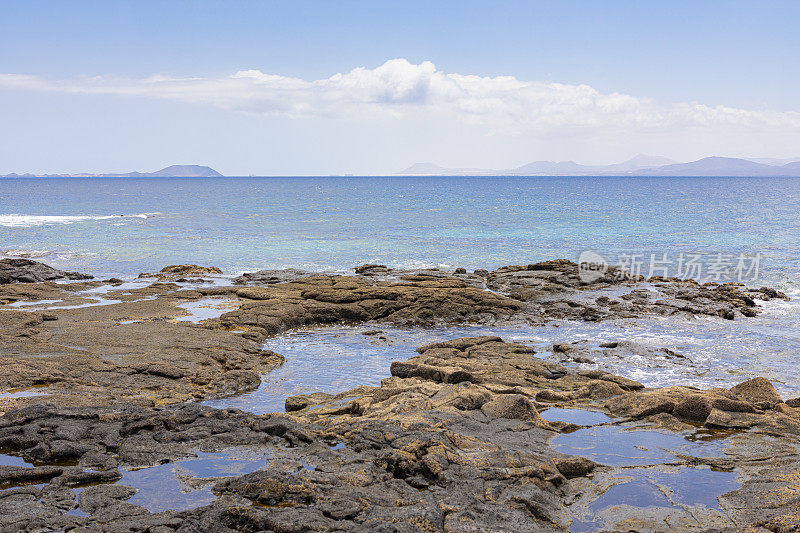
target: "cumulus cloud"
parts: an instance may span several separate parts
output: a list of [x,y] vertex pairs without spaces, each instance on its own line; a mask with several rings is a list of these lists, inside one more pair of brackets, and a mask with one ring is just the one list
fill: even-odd
[[89,94],[128,95],[202,104],[251,113],[301,118],[323,117],[340,118],[389,117],[402,118],[419,111],[486,127],[487,131],[510,133],[548,133],[566,130],[602,131],[611,128],[628,130],[663,131],[678,128],[709,128],[720,131],[740,127],[800,132],[800,113],[741,109],[693,102],[665,103],[620,93],[603,93],[587,85],[573,85],[520,80],[511,76],[486,77],[443,72],[427,61],[415,65],[404,59],[392,59],[373,69],[362,67],[315,81],[265,73],[258,70],[243,70],[228,76],[182,78],[159,76],[137,79],[95,77],[55,80],[30,75],[0,74],[0,87],[26,90]]

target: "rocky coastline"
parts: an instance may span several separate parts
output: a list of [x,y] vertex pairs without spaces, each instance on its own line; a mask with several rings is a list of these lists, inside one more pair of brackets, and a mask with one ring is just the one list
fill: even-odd
[[[580,531],[797,531],[800,527],[800,398],[783,398],[765,378],[748,379],[733,387],[704,390],[679,385],[655,389],[621,376],[567,364],[590,360],[597,351],[670,358],[681,355],[642,347],[623,339],[613,343],[554,343],[550,351],[559,358],[539,358],[532,347],[490,336],[451,339],[426,345],[393,364],[379,386],[363,386],[335,394],[307,394],[286,398],[286,412],[261,415],[200,405],[196,402],[257,389],[263,376],[281,365],[285,355],[262,349],[264,339],[298,328],[340,324],[423,328],[443,324],[544,324],[554,320],[591,322],[659,316],[750,321],[760,313],[762,302],[787,297],[774,289],[659,278],[637,279],[613,269],[588,283],[581,280],[576,263],[561,260],[482,271],[396,270],[379,265],[362,265],[346,276],[292,270],[252,272],[223,283],[208,282],[219,270],[182,264],[141,276],[139,281],[97,280],[27,260],[1,260],[0,265],[0,390],[0,531]],[[138,473],[185,465],[188,460],[254,453],[265,459],[249,472],[178,475],[184,492],[209,496],[201,505],[152,510],[128,482]],[[634,502],[622,492],[644,478],[661,490]],[[693,488],[698,479],[729,489],[709,497]],[[169,498],[153,485],[154,498]]]

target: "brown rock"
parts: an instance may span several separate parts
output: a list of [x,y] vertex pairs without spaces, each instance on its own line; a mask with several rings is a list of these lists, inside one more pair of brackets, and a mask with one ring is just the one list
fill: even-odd
[[553,459],[553,463],[561,474],[568,479],[585,476],[592,472],[596,468],[597,464],[590,460],[582,457],[565,457]]
[[770,381],[762,377],[757,377],[734,386],[730,390],[743,400],[753,403],[762,402],[768,402],[772,404],[782,403],[782,399]]
[[797,408],[800,407],[800,397],[796,398],[790,399],[785,402],[788,406]]
[[711,426],[729,428],[749,428],[757,425],[763,422],[763,417],[757,414],[743,413],[735,413],[725,412],[718,409],[713,409],[705,421],[705,426]]
[[712,402],[708,397],[698,394],[693,394],[685,397],[678,402],[672,411],[672,414],[678,417],[698,422],[704,422],[708,417],[713,409]]
[[489,418],[497,418],[516,419],[537,422],[546,424],[546,422],[539,414],[533,405],[525,396],[516,394],[509,394],[507,395],[500,395],[496,398],[488,402],[484,403],[481,407],[481,411]]

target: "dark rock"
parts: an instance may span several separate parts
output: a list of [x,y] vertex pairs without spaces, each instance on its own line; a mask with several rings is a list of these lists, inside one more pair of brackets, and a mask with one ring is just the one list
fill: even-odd
[[310,401],[307,395],[298,395],[296,396],[292,396],[287,398],[285,402],[285,409],[287,412],[296,411],[303,409],[309,405]]
[[791,407],[796,408],[800,408],[800,397],[797,398],[790,399],[785,402],[785,403]]
[[27,259],[15,258],[7,258],[5,259],[0,259],[0,285],[14,283],[29,283],[59,280],[82,280],[91,279],[92,276],[75,272],[69,272],[56,269],[45,264]]
[[367,276],[380,275],[384,275],[390,272],[389,268],[383,265],[371,264],[366,264],[354,268],[355,273],[361,275]]
[[249,273],[245,273],[233,279],[235,284],[261,284],[268,285],[297,280],[313,275],[312,273],[304,270],[296,269],[284,269],[280,270],[265,270]]
[[0,486],[11,486],[21,484],[44,482],[48,481],[62,474],[64,470],[62,467],[54,466],[23,467],[15,466],[6,466],[0,465]]
[[99,510],[129,499],[137,492],[131,487],[120,485],[96,485],[84,488],[81,492],[78,499],[79,507],[85,512],[93,514]]
[[762,287],[757,290],[764,297],[769,299],[773,298],[777,298],[786,300],[790,300],[785,293],[775,290],[777,289],[766,287]]

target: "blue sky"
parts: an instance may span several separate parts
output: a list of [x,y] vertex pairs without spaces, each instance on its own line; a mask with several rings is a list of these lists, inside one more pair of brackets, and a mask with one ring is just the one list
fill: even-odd
[[605,164],[647,152],[687,161],[711,154],[758,157],[800,157],[800,39],[798,2],[460,2],[2,2],[0,22],[0,173],[16,171],[53,172],[153,170],[173,163],[206,163],[227,174],[389,173],[419,161],[433,161],[446,166],[511,167],[541,158]]

